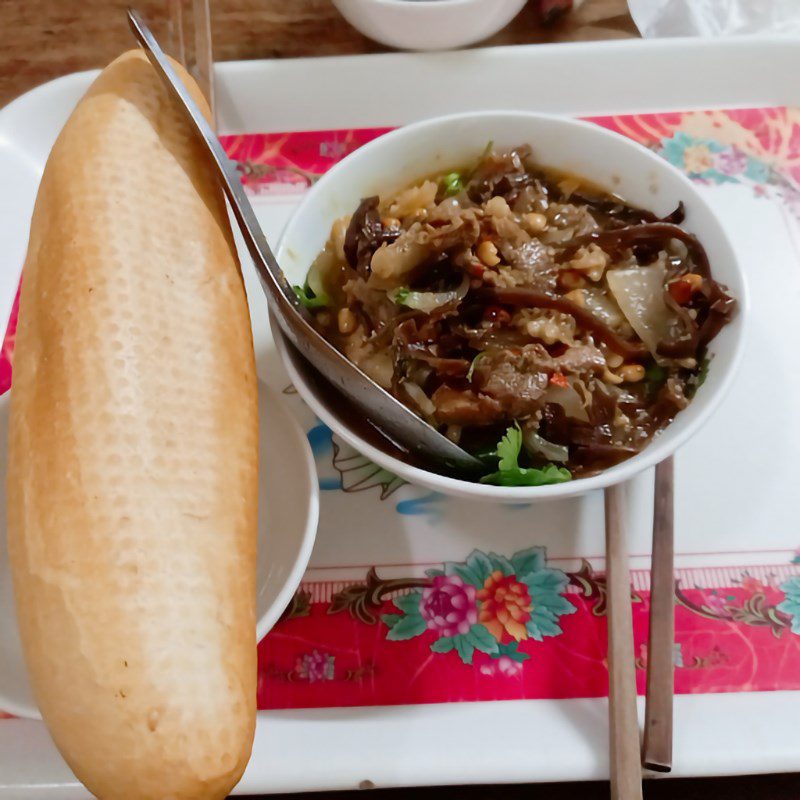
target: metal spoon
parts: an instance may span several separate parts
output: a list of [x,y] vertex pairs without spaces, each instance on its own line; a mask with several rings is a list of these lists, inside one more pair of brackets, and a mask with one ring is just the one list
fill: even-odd
[[289,340],[320,373],[355,404],[390,440],[427,461],[461,472],[474,472],[482,466],[481,462],[441,434],[372,380],[318,333],[311,323],[310,313],[303,307],[273,255],[240,182],[239,177],[206,119],[175,72],[152,34],[135,10],[127,9],[130,27],[155,69],[179,103],[191,125],[206,148],[216,169],[220,183],[228,199],[257,271],[270,308]]

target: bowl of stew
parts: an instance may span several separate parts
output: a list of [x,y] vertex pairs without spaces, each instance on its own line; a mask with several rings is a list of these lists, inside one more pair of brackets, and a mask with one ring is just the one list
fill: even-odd
[[517,502],[576,495],[622,481],[668,457],[709,419],[732,382],[742,351],[748,293],[738,256],[716,215],[692,182],[658,155],[624,137],[585,122],[524,112],[485,112],[430,119],[394,131],[353,152],[315,184],[284,229],[277,257],[319,331],[366,374],[484,464],[483,473],[464,477],[412,458],[354,410],[288,344],[272,322],[276,341],[296,388],[317,415],[350,445],[382,467],[412,482],[454,495]]

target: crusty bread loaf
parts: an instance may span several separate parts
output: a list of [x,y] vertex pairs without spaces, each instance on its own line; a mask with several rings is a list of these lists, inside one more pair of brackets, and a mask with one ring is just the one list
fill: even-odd
[[[158,77],[141,52],[129,52],[105,69],[71,115],[49,157],[37,198],[24,272],[11,404],[8,508],[10,556],[25,656],[39,707],[60,751],[79,779],[103,799],[223,798],[240,778],[250,753],[255,721],[255,562],[257,502],[257,388],[247,304],[223,197],[201,150]],[[207,111],[199,91],[184,70],[178,72]]]

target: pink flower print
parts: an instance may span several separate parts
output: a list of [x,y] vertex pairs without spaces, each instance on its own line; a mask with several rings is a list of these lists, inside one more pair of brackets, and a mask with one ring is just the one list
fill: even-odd
[[515,660],[507,656],[502,656],[497,661],[497,668],[500,674],[509,677],[519,674],[523,668],[523,663]]
[[719,595],[715,593],[712,593],[706,596],[706,605],[712,612],[723,616],[727,616],[726,604],[724,599]]
[[718,171],[724,175],[733,176],[744,173],[748,165],[748,158],[743,152],[733,147],[729,147],[715,154],[715,166]]
[[501,657],[481,666],[479,672],[486,676],[497,676],[512,677],[521,673],[523,668],[523,663],[515,660],[506,655]]
[[476,591],[475,587],[467,584],[457,575],[433,577],[432,585],[423,590],[420,606],[420,613],[426,623],[427,629],[434,631],[441,637],[450,637],[468,633],[477,620]]
[[320,652],[315,649],[309,654],[305,654],[298,658],[296,662],[295,671],[297,678],[312,683],[324,681],[332,681],[334,678],[334,672],[335,656]]

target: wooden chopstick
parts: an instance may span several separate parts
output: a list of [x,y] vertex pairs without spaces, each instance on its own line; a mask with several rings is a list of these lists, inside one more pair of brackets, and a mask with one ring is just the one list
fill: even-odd
[[167,39],[167,52],[185,67],[187,67],[184,33],[183,28],[183,21],[182,0],[166,0],[168,24]]
[[[165,0],[167,13],[168,25],[167,45],[169,54],[183,65],[195,79],[208,102],[212,113],[212,125],[216,130],[216,120],[211,23],[209,0]],[[187,21],[189,30],[193,32],[193,46],[187,46]],[[191,10],[187,18],[184,7],[191,1]]]
[[647,677],[644,738],[642,761],[644,768],[661,772],[670,772],[672,767],[674,672],[674,473],[673,457],[656,466],[651,573],[649,628],[647,658]]
[[209,104],[211,110],[212,120],[216,120],[213,68],[212,36],[209,0],[192,0],[192,7],[194,23],[195,52],[192,72]]
[[642,800],[642,780],[639,729],[636,701],[636,688],[630,582],[628,563],[626,497],[624,483],[605,489],[606,557],[606,568],[608,643],[610,760],[611,800]]

